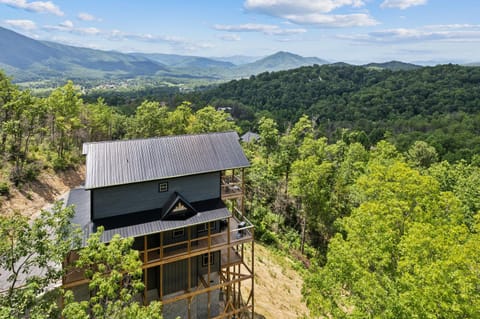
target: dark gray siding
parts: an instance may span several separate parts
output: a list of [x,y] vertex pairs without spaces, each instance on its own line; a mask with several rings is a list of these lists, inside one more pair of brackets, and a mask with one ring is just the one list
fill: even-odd
[[[176,262],[163,265],[163,294],[165,295],[179,291],[188,289],[188,260],[186,259]],[[191,281],[192,287],[197,286],[197,278],[198,274],[195,265],[195,259],[192,259]]]
[[[188,260],[187,259],[163,265],[163,291],[164,295],[170,294],[179,291],[188,289]],[[191,283],[192,287],[196,287],[198,282],[198,276],[207,274],[209,266],[203,265],[203,255],[191,258]],[[210,272],[213,273],[220,271],[220,251],[212,252],[213,263],[210,267]],[[158,287],[158,284],[155,285],[153,281],[151,287]],[[154,281],[158,282],[157,277],[152,276]]]
[[[214,172],[214,173],[195,175],[171,179],[124,185],[113,187],[97,189],[92,190],[94,193],[92,206],[93,212],[93,219],[103,218],[136,212],[161,208],[175,191],[179,193],[183,196],[190,202],[195,202],[220,197],[220,172]],[[159,182],[168,182],[168,192],[159,192]]]

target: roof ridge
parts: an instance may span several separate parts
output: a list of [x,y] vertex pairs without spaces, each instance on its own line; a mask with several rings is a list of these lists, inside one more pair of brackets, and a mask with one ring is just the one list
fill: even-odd
[[197,133],[193,133],[177,135],[168,135],[160,136],[145,138],[125,139],[119,140],[107,140],[103,141],[85,142],[83,143],[84,147],[86,145],[106,144],[110,143],[129,142],[129,141],[136,142],[146,140],[155,140],[160,139],[177,138],[181,137],[198,136],[202,136],[220,134],[232,133],[236,133],[238,136],[238,132],[237,132],[233,130],[228,130],[230,131],[215,132]]

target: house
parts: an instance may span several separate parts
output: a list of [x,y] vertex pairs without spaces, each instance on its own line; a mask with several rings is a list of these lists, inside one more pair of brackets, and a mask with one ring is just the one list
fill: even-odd
[[[253,226],[244,215],[243,200],[244,192],[243,173],[249,163],[239,143],[239,136],[234,132],[202,134],[92,143],[84,143],[83,152],[86,156],[86,173],[85,186],[71,191],[66,204],[76,205],[73,222],[82,226],[84,246],[88,237],[101,225],[105,228],[102,240],[107,243],[115,234],[134,238],[134,248],[138,250],[143,261],[143,277],[145,288],[141,300],[146,304],[154,299],[163,302],[163,318],[253,318],[254,298],[253,264],[254,234]],[[88,282],[80,270],[69,274],[63,278],[63,286],[74,291],[76,299],[88,294]],[[251,250],[251,261],[247,264],[245,256],[247,249]],[[73,262],[76,254],[72,254],[67,263]]]
[[259,141],[260,136],[259,134],[249,131],[247,132],[241,136],[241,141],[245,143],[256,142],[258,139]]

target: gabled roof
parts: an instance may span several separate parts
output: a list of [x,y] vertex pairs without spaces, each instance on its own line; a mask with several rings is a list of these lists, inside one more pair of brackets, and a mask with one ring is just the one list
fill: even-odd
[[161,179],[212,172],[236,168],[248,167],[249,163],[239,143],[239,138],[236,132],[225,132],[221,133],[214,133],[191,135],[170,136],[157,138],[87,143],[83,147],[83,154],[86,154],[86,175],[85,188],[91,189]]
[[197,214],[196,210],[183,196],[176,192],[174,192],[171,197],[164,206],[162,210],[161,217],[162,220],[177,220],[182,219],[184,220]]
[[241,136],[241,138],[242,142],[246,142],[247,143],[257,141],[260,137],[260,135],[256,133],[249,131],[247,132]]

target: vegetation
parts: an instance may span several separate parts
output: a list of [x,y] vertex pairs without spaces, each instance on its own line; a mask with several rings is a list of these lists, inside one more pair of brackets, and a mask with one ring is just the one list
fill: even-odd
[[62,202],[57,202],[51,210],[42,210],[39,217],[31,221],[26,217],[17,213],[13,215],[0,214],[0,234],[2,239],[0,243],[0,270],[4,281],[8,284],[8,288],[0,293],[0,318],[24,318],[28,316],[32,318],[52,318],[59,314],[57,303],[60,293],[57,289],[52,291],[50,286],[56,284],[61,278],[63,271],[60,267],[70,249],[78,244],[76,232],[70,222],[73,212],[72,207],[64,208]]
[[142,280],[142,263],[139,257],[139,252],[132,249],[133,238],[122,238],[118,235],[114,236],[108,244],[103,243],[101,239],[104,229],[100,227],[97,231],[89,237],[86,247],[80,250],[78,260],[71,266],[85,270],[85,274],[89,281],[90,300],[74,301],[73,293],[69,290],[65,295],[65,304],[62,314],[66,319],[94,318],[99,319],[119,318],[130,319],[140,318],[153,319],[161,319],[161,303],[152,301],[148,306],[141,306],[137,298],[144,288]]
[[[271,73],[263,73],[248,79],[236,80],[220,85],[216,88],[193,93],[184,97],[200,107],[219,99],[232,100],[246,106],[258,115],[257,119],[266,116],[276,120],[281,131],[286,132],[304,113],[313,119],[320,132],[332,143],[341,138],[344,129],[365,133],[362,143],[368,147],[385,138],[404,152],[417,140],[423,140],[436,148],[440,159],[455,161],[462,159],[469,160],[480,151],[479,129],[480,117],[480,68],[453,65],[443,65],[413,69],[408,71],[395,71],[345,65],[321,65]],[[256,123],[252,121],[249,128],[256,127]]]
[[453,164],[443,161],[438,163],[436,149],[422,141],[415,142],[405,153],[401,153],[390,143],[382,140],[369,150],[356,141],[358,133],[345,131],[342,139],[332,144],[320,135],[313,122],[303,116],[286,134],[279,134],[273,119],[262,118],[259,125],[260,137],[259,143],[246,145],[253,165],[249,172],[247,184],[249,191],[247,207],[250,215],[257,225],[256,232],[260,239],[288,251],[295,256],[305,256],[304,264],[309,270],[305,277],[304,296],[313,315],[340,318],[395,318],[430,317],[447,318],[478,317],[480,313],[477,304],[480,300],[478,269],[480,263],[478,241],[480,221],[478,197],[480,190],[480,168],[476,162],[469,164],[463,161]]
[[[0,134],[4,170],[8,168],[10,181],[17,184],[35,176],[42,167],[50,165],[60,170],[78,161],[80,145],[85,141],[124,138],[140,138],[164,135],[246,129],[254,127],[261,135],[258,141],[244,145],[252,166],[247,172],[247,214],[255,223],[256,238],[295,256],[305,267],[304,297],[313,315],[340,318],[474,318],[479,317],[480,287],[479,267],[480,195],[479,91],[480,69],[447,65],[406,71],[375,70],[350,66],[313,66],[285,72],[261,74],[248,80],[234,81],[212,90],[188,95],[192,103],[177,103],[186,96],[173,97],[175,107],[163,101],[144,100],[130,116],[117,112],[100,98],[85,104],[72,82],[41,98],[19,90],[0,74],[0,103],[2,122]],[[128,241],[116,240],[111,252],[94,237],[89,245],[101,254],[84,253],[78,264],[91,270],[93,300],[77,303],[67,295],[66,317],[89,313],[101,318],[111,315],[123,306],[134,314],[148,317],[148,311],[132,302],[137,288],[134,254],[128,251]],[[35,301],[29,290],[24,290],[30,299],[14,316],[21,316]],[[11,314],[11,305],[4,299],[0,313]],[[7,196],[12,186],[4,180],[0,192]],[[229,114],[214,109],[221,106],[229,108]],[[128,262],[117,267],[118,257]],[[103,264],[102,268],[91,269],[91,264]],[[106,255],[117,259],[104,260]],[[22,222],[25,230],[29,223]]]

